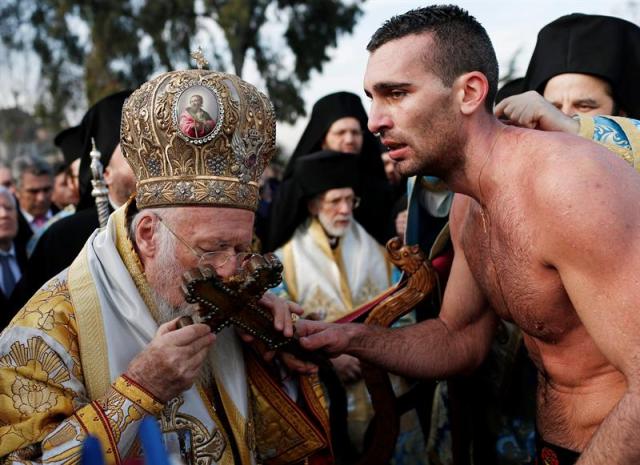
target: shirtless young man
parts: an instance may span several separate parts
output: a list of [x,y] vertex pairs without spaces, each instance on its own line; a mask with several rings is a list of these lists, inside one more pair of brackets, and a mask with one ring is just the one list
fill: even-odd
[[300,320],[297,325],[302,344],[309,350],[323,348],[333,354],[347,353],[409,377],[442,378],[475,369],[486,356],[498,316],[521,327],[530,353],[539,370],[537,423],[541,439],[539,463],[547,464],[542,454],[553,453],[581,464],[640,464],[640,249],[633,239],[640,237],[640,177],[624,161],[598,145],[575,136],[503,126],[490,112],[497,82],[497,61],[485,30],[463,10],[449,5],[417,9],[390,20],[375,33],[367,49],[371,52],[364,81],[365,90],[372,99],[369,128],[380,134],[403,175],[427,174],[442,177],[456,194],[450,220],[452,238],[456,253],[439,318],[404,328],[390,330],[359,325],[336,325]]

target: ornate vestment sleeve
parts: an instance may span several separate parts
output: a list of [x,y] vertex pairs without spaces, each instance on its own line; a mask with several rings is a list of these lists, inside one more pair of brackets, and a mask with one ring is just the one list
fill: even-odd
[[589,117],[581,116],[579,119],[580,125],[579,136],[590,139],[601,144],[618,155],[632,165],[636,170],[640,172],[640,121],[628,118],[621,117],[603,116]]
[[91,403],[87,397],[79,357],[77,327],[65,280],[55,278],[39,291],[18,314],[0,337],[0,458],[2,464],[74,464],[79,462],[82,441],[89,434],[99,437],[109,463],[120,463],[120,457],[130,452],[140,419],[146,414],[157,415],[163,406],[149,394],[125,377],[118,378],[103,397]]

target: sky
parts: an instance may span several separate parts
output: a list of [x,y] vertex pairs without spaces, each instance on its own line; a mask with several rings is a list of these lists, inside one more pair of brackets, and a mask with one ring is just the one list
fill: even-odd
[[[524,74],[535,43],[537,32],[545,25],[563,15],[576,12],[617,16],[640,24],[640,0],[439,0],[443,3],[454,2],[474,15],[487,30],[495,48],[502,75],[513,56],[519,52],[516,63],[519,76]],[[393,16],[432,3],[418,0],[366,0],[363,5],[363,13],[352,34],[339,37],[337,48],[329,50],[330,61],[324,65],[322,72],[313,72],[311,80],[304,85],[302,94],[308,116],[315,101],[327,94],[339,91],[349,91],[360,95],[367,111],[369,104],[362,89],[362,82],[368,56],[365,48],[371,36],[383,22]],[[34,89],[38,84],[38,73],[29,73],[24,71],[32,69],[30,56],[22,54],[20,58],[21,62],[13,71],[7,69],[2,56],[0,56],[0,108],[21,104],[30,107],[29,103],[20,100],[33,98],[31,93],[23,89]],[[293,125],[279,123],[277,129],[277,139],[285,158],[292,152],[308,120],[306,116]],[[248,59],[243,74],[244,79],[260,86],[255,66]],[[82,115],[81,110],[77,116],[78,122]],[[22,91],[15,93],[13,89]]]
[[[561,16],[575,12],[616,16],[638,23],[640,16],[640,2],[623,0],[458,0],[456,4],[468,10],[486,29],[493,43],[502,73],[514,55],[521,50],[516,63],[519,76],[524,74],[534,47],[538,31],[545,25]],[[362,81],[368,56],[365,49],[370,37],[381,24],[390,17],[431,3],[412,0],[367,0],[363,6],[364,13],[351,35],[340,37],[337,48],[330,51],[331,61],[324,66],[321,73],[315,73],[303,90],[307,116],[316,100],[329,93],[346,90],[360,95],[367,111],[369,104],[362,89]],[[283,150],[285,156],[292,152],[308,120],[305,116],[294,125],[278,124],[277,139]]]

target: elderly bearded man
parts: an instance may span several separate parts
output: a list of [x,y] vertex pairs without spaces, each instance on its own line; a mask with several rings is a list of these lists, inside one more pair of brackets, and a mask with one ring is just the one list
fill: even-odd
[[[257,355],[240,341],[231,327],[215,335],[204,323],[177,328],[177,316],[192,312],[180,290],[183,271],[207,263],[223,278],[233,274],[250,245],[259,177],[275,148],[275,117],[270,101],[252,86],[232,75],[200,70],[163,73],[133,93],[123,107],[121,149],[137,176],[137,196],[111,215],[107,227],[94,233],[72,265],[43,286],[18,314],[0,338],[0,451],[4,463],[78,463],[83,439],[90,433],[100,438],[109,464],[140,454],[136,434],[142,417],[149,415],[158,418],[167,448],[188,464],[309,463],[330,463],[324,408],[315,378],[301,378],[292,400],[268,374]],[[208,93],[220,103],[216,128],[204,138],[194,139],[180,130],[176,114],[182,96],[195,91]],[[260,301],[274,312],[274,327],[291,335],[290,305],[270,295]]]
[[281,184],[272,203],[270,216],[268,250],[273,250],[282,246],[293,234],[293,229],[283,229],[282,224],[292,224],[292,210],[289,206],[296,201],[300,194],[291,178],[296,161],[319,151],[326,150],[357,155],[357,170],[362,181],[355,194],[361,198],[361,204],[355,213],[355,218],[378,242],[383,243],[390,238],[388,228],[385,222],[389,220],[390,211],[395,199],[392,198],[393,191],[387,179],[382,161],[380,144],[366,126],[367,116],[361,101],[357,95],[347,92],[337,92],[323,97],[314,104],[308,123],[286,167]]
[[[338,320],[374,298],[390,287],[399,276],[394,276],[396,270],[386,256],[384,249],[352,216],[360,200],[354,192],[359,181],[356,155],[330,151],[322,151],[296,159],[292,179],[300,188],[300,195],[290,207],[297,210],[294,235],[276,253],[283,261],[283,288],[292,299],[303,307],[305,318],[330,322]],[[373,408],[362,377],[359,359],[350,355],[344,354],[333,359],[333,366],[346,392],[347,406],[346,430],[342,420],[343,412],[331,411],[334,452],[347,463],[355,463],[354,458],[364,450],[366,430],[373,416]],[[416,416],[412,413],[403,417],[401,434],[396,450],[396,461],[418,463],[424,447]],[[408,387],[404,379],[393,377],[393,385],[399,393]],[[334,380],[323,371],[323,380],[329,392],[335,392]],[[412,315],[403,318],[400,324],[414,323]],[[335,394],[331,399],[332,406],[339,399]],[[282,225],[284,229],[289,229],[289,225]]]
[[300,321],[301,343],[309,349],[324,347],[333,353],[348,353],[406,376],[441,378],[473,370],[486,356],[498,316],[519,326],[530,354],[539,371],[537,414],[539,463],[560,463],[633,465],[640,461],[637,433],[640,422],[640,401],[637,391],[640,380],[640,321],[637,310],[640,294],[636,271],[640,266],[640,252],[633,239],[640,235],[640,212],[636,206],[640,191],[640,178],[629,165],[599,145],[571,135],[503,126],[491,113],[498,75],[495,54],[484,28],[465,11],[453,6],[435,6],[414,10],[392,19],[376,32],[369,46],[370,54],[364,85],[373,100],[368,128],[379,133],[404,174],[431,174],[442,178],[457,195],[452,208],[450,225],[455,254],[439,317],[413,326],[392,330],[356,325],[331,326],[327,323]]

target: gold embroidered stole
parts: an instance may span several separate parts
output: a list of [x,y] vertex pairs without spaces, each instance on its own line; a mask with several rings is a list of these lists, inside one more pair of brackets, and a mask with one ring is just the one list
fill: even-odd
[[251,389],[256,420],[255,424],[257,449],[260,457],[264,459],[266,465],[284,465],[298,463],[316,453],[323,451],[330,455],[330,440],[328,410],[317,376],[300,377],[300,392],[305,404],[305,412],[283,391],[253,351],[246,351],[246,355],[248,374],[251,380]]
[[[106,336],[98,294],[89,266],[87,245],[69,268],[69,289],[78,323],[80,358],[89,397],[94,400],[104,395],[111,384]],[[151,291],[145,278],[141,264],[127,235],[127,211],[131,204],[127,204],[112,214],[116,232],[116,249],[132,278],[140,295],[155,319],[157,314]],[[226,444],[230,444],[228,434],[232,434],[238,447],[242,465],[252,465],[251,452],[248,447],[246,422],[223,386],[219,386],[223,407],[228,416],[232,432],[224,431],[222,427],[218,430],[224,435]],[[222,425],[217,412],[202,389],[197,389],[197,393],[205,406],[212,421],[217,425]],[[221,465],[236,465],[229,445],[217,463]],[[182,421],[191,417],[188,415],[182,414]]]

